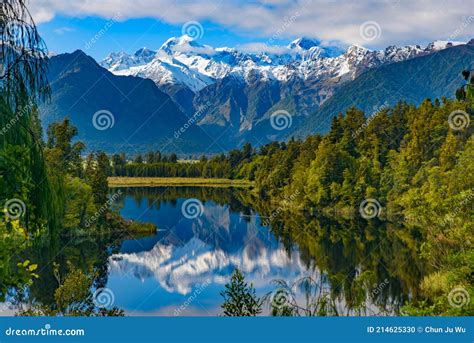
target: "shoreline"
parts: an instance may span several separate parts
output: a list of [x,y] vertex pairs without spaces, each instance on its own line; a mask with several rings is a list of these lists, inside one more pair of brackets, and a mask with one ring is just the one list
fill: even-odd
[[145,187],[168,186],[172,186],[176,187],[183,186],[216,187],[253,187],[253,181],[243,180],[220,179],[212,178],[197,178],[175,177],[108,177],[109,188],[124,187]]

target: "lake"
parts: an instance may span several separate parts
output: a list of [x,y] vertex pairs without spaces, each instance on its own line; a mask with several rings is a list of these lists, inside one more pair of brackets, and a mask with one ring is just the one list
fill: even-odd
[[296,247],[289,250],[272,234],[270,229],[262,224],[262,218],[251,208],[240,203],[235,193],[243,191],[227,189],[205,189],[185,187],[173,189],[165,188],[145,188],[124,190],[120,213],[126,218],[155,223],[159,229],[155,236],[123,241],[119,252],[110,257],[109,271],[107,287],[114,292],[116,306],[124,309],[128,315],[219,315],[222,301],[220,293],[236,267],[245,274],[248,282],[253,284],[259,296],[271,292],[274,287],[272,280],[281,279],[290,282],[315,272],[314,268],[303,261]]
[[[220,294],[236,267],[245,275],[246,281],[254,286],[259,297],[274,293],[284,285],[290,287],[298,304],[305,307],[307,297],[314,305],[314,311],[319,315],[390,315],[397,314],[404,301],[417,298],[419,282],[425,269],[416,249],[420,242],[418,230],[397,224],[375,220],[329,218],[316,215],[314,209],[296,212],[289,211],[285,204],[270,204],[247,189],[214,187],[134,187],[129,188],[110,188],[111,196],[120,192],[113,206],[124,218],[153,223],[158,227],[156,234],[145,236],[96,237],[91,235],[63,238],[60,242],[34,245],[23,258],[37,263],[39,277],[23,296],[41,304],[53,303],[54,292],[58,285],[52,268],[53,262],[65,267],[69,261],[74,267],[87,271],[93,268],[98,274],[93,287],[109,289],[114,306],[124,309],[126,315],[183,315],[220,315],[223,299]],[[12,314],[12,310],[0,303],[0,314]],[[270,314],[270,305],[265,303],[262,314]],[[302,280],[311,280],[310,287],[305,289]],[[18,299],[18,292],[14,290],[10,293]]]

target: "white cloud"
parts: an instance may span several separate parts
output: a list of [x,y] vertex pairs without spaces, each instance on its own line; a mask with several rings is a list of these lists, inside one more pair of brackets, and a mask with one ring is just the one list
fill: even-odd
[[183,45],[178,45],[173,47],[174,52],[175,51],[184,52],[184,53],[188,52],[192,53],[201,54],[211,55],[215,54],[215,50],[211,47],[206,45],[204,46],[193,46],[189,44],[185,44]]
[[[49,21],[59,14],[76,17],[93,15],[109,18],[121,13],[121,20],[145,17],[153,17],[172,24],[182,24],[190,20],[203,21],[209,20],[240,34],[263,37],[292,38],[305,35],[323,40],[337,40],[350,44],[381,46],[393,44],[413,43],[438,39],[446,39],[460,28],[469,16],[473,15],[474,0],[368,0],[364,1],[350,0],[345,1],[327,0],[256,0],[250,1],[224,0],[184,0],[180,1],[168,0],[89,0],[75,1],[53,0],[31,0],[30,7],[35,19],[39,23]],[[367,21],[376,21],[382,30],[378,39],[368,42],[360,35],[360,26]],[[467,39],[474,35],[474,23],[470,22],[463,29],[459,38]]]
[[60,27],[53,30],[53,32],[55,32],[57,34],[61,35],[68,32],[72,32],[76,30],[75,29],[71,27]]
[[280,54],[291,53],[291,49],[290,51],[286,46],[273,45],[269,45],[265,43],[260,43],[256,42],[258,43],[250,43],[239,45],[236,48],[237,50],[252,53],[265,53]]

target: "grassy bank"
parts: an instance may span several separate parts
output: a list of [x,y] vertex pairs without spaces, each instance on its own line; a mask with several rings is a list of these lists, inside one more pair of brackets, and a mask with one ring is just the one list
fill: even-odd
[[167,186],[186,186],[231,187],[250,187],[254,184],[251,181],[245,180],[217,179],[218,178],[193,178],[171,177],[108,177],[109,187],[144,187]]

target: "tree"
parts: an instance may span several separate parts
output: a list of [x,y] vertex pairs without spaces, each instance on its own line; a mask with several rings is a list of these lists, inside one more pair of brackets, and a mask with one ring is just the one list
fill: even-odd
[[110,306],[101,306],[101,295],[97,291],[93,294],[92,290],[97,276],[96,272],[84,273],[82,270],[74,268],[72,264],[68,263],[69,272],[65,275],[61,276],[59,265],[53,264],[53,273],[58,283],[58,287],[54,294],[54,301],[51,306],[39,303],[29,304],[23,309],[24,304],[19,304],[20,308],[19,315],[24,316],[120,316],[124,316],[124,311],[114,306],[108,294],[103,296],[107,302],[111,302]]
[[155,157],[155,156],[154,152],[151,151],[146,154],[146,163],[148,164],[152,164],[156,162]]
[[135,157],[134,162],[134,163],[141,164],[143,163],[143,158],[141,154],[139,154]]
[[225,290],[220,293],[224,298],[224,302],[221,307],[223,308],[225,316],[256,316],[262,312],[262,301],[256,295],[256,291],[252,284],[248,285],[242,273],[237,268],[232,274],[230,283],[225,285]]
[[[13,184],[22,185],[21,189],[0,189],[0,204],[4,204],[6,200],[21,196],[28,209],[22,219],[22,223],[29,231],[38,230],[46,227],[53,231],[57,231],[60,227],[63,202],[60,195],[60,185],[52,178],[46,165],[42,150],[43,144],[39,130],[36,104],[39,99],[45,99],[49,93],[49,88],[46,75],[47,65],[47,50],[28,11],[25,0],[10,0],[0,2],[0,128],[10,128],[1,132],[0,148],[0,184],[5,177],[11,181],[15,179]],[[18,159],[20,153],[23,157],[22,161],[18,163],[16,168],[2,163],[13,158]],[[12,151],[16,151],[16,155],[11,155]]]
[[47,133],[48,137],[46,153],[48,157],[48,164],[57,171],[64,173],[69,173],[75,176],[82,176],[82,164],[81,153],[85,146],[81,141],[72,143],[72,139],[78,134],[77,128],[71,124],[68,118],[65,118],[61,123],[52,123],[48,128]]
[[176,163],[178,159],[176,154],[174,153],[172,153],[169,158],[170,162],[172,163]]
[[108,199],[108,182],[107,178],[110,170],[110,162],[107,156],[104,152],[97,152],[97,159],[95,168],[91,182],[91,186],[93,191],[94,201],[96,205],[100,207],[105,205]]
[[0,2],[0,60],[2,61],[0,77],[0,91],[11,109],[15,111],[24,106],[31,101],[33,102],[49,94],[49,86],[46,75],[47,69],[48,51],[42,39],[39,34],[32,18],[26,6],[27,1],[23,0],[8,0]]
[[112,157],[113,176],[124,176],[125,174],[126,158],[124,153],[120,153],[122,154],[114,154]]

